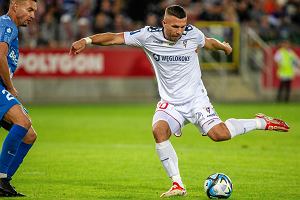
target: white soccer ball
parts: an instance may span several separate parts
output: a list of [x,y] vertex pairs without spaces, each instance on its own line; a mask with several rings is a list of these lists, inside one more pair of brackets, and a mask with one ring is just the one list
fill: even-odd
[[233,190],[233,186],[231,181],[229,177],[226,175],[222,173],[216,173],[211,175],[205,180],[204,185],[204,189],[206,193],[209,198],[224,199],[229,198],[231,195]]

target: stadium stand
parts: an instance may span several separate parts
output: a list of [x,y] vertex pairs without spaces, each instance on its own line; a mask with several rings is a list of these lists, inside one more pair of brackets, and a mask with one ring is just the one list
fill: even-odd
[[[146,25],[159,26],[161,17],[163,13],[164,8],[171,4],[177,3],[182,5],[188,10],[190,23],[198,21],[234,21],[252,28],[256,31],[263,40],[270,44],[276,44],[281,38],[289,38],[295,44],[300,44],[300,1],[296,0],[201,0],[141,0],[137,1],[129,0],[39,0],[39,6],[36,18],[36,22],[27,29],[21,29],[21,47],[68,47],[72,41],[89,34],[109,31],[114,32],[119,32],[127,30],[134,30]],[[0,14],[6,13],[8,5],[8,1],[1,0]]]

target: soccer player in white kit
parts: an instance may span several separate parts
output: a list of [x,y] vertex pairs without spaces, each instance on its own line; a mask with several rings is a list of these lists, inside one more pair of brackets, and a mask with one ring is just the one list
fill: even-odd
[[173,184],[169,190],[161,195],[161,197],[180,196],[186,195],[186,191],[179,172],[178,162],[178,158],[174,149],[169,139],[171,135],[180,136],[182,127],[188,123],[193,123],[203,135],[206,135],[214,141],[221,141],[228,140],[238,135],[257,129],[265,130],[288,131],[289,127],[285,122],[279,119],[274,119],[258,113],[254,119],[229,119],[223,122],[215,111],[207,95],[207,92],[201,78],[201,74],[197,52],[197,48],[202,47],[209,50],[223,50],[227,56],[232,52],[232,48],[228,43],[219,41],[215,39],[206,37],[198,28],[187,24],[187,18],[185,10],[180,5],[173,5],[166,8],[162,28],[152,27],[147,26],[136,31],[119,33],[103,33],[80,39],[72,44],[70,54],[75,55],[83,51],[88,44],[103,45],[119,45],[123,44],[140,47],[144,50],[155,71],[161,100],[157,105],[152,124],[157,153],[162,164]]

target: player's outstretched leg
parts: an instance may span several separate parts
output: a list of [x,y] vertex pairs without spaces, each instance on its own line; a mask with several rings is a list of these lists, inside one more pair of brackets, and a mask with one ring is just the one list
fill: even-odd
[[267,116],[261,113],[257,114],[254,119],[237,119],[231,118],[226,120],[225,123],[221,123],[216,125],[209,130],[207,134],[212,140],[217,141],[221,141],[228,140],[236,136],[247,133],[253,130],[271,130],[276,131],[287,132],[290,128],[287,124],[287,123],[280,119]]
[[265,115],[266,114],[259,113],[257,115],[256,113],[256,118],[260,119],[264,119],[266,123],[265,130],[272,130],[277,131],[288,132],[288,131],[290,128],[287,123],[280,119],[270,117]]
[[164,193],[160,196],[161,198],[175,196],[185,196],[187,194],[186,190],[182,187],[176,182],[173,182],[173,186],[168,191]]

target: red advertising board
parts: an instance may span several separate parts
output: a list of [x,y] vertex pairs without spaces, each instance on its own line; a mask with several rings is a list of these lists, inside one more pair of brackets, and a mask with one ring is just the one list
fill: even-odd
[[83,52],[75,56],[69,56],[69,49],[21,49],[19,61],[19,66],[15,76],[20,77],[95,77],[136,77],[140,76],[145,77],[152,77],[154,74],[151,65],[143,51],[137,48],[95,48],[87,49]]
[[[47,78],[56,77],[68,78],[77,77],[153,77],[154,73],[151,65],[142,49],[126,47],[103,47],[101,48],[90,48],[75,56],[69,56],[69,49],[21,49],[20,54],[18,69],[14,76],[19,77],[28,77],[32,78],[49,77]],[[279,81],[276,75],[276,64],[271,56],[265,56],[265,59],[271,59],[271,69],[266,70],[268,73],[263,73],[262,80],[263,86],[266,88],[277,88],[279,84]],[[293,82],[293,88],[300,88],[300,75],[298,74]],[[295,52],[300,56],[300,48],[294,48]],[[277,48],[272,48],[272,55],[273,56]]]

